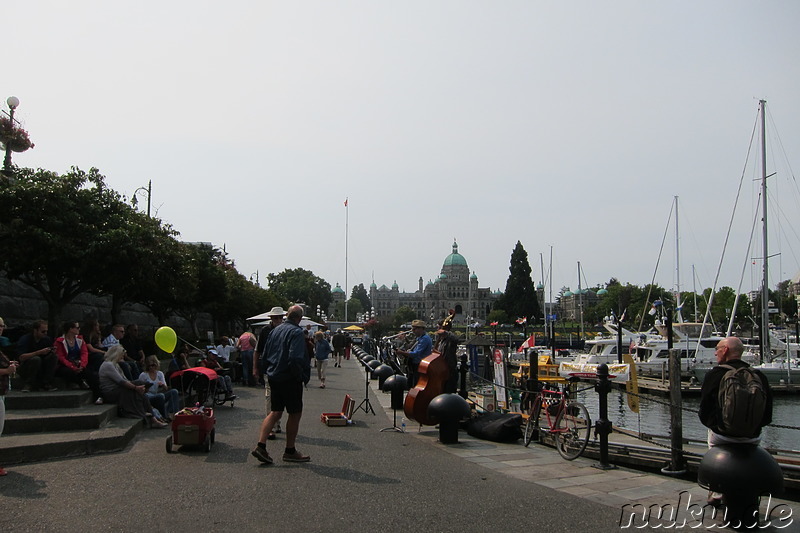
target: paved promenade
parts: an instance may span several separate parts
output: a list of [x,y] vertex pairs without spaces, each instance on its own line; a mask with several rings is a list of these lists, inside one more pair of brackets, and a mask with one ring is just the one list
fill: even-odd
[[[441,445],[436,429],[409,427],[407,433],[379,431],[393,425],[388,394],[375,391],[377,381],[370,382],[369,398],[377,414],[356,411],[352,427],[327,427],[318,420],[321,412],[339,411],[344,394],[351,394],[358,404],[365,398],[365,375],[358,361],[350,360],[341,368],[329,368],[328,387],[322,390],[313,376],[305,396],[305,408],[297,449],[312,456],[310,464],[282,463],[283,435],[267,443],[271,455],[278,459],[274,465],[262,466],[251,455],[264,409],[263,390],[239,387],[237,405],[217,408],[217,441],[210,454],[184,448],[169,456],[165,451],[166,430],[144,430],[132,446],[120,453],[11,466],[7,477],[0,479],[0,531],[228,531],[323,532],[396,532],[617,531],[631,520],[631,511],[639,511],[630,528],[642,525],[643,507],[629,507],[636,504],[678,507],[676,530],[699,525],[690,513],[705,501],[705,493],[696,484],[622,468],[605,472],[594,468],[592,459],[563,460],[556,451],[539,445],[499,444],[474,439],[461,432],[459,445]],[[800,531],[798,504],[771,501],[772,526],[761,531]],[[651,527],[670,525],[653,517],[648,522]],[[707,517],[704,526],[720,523]],[[789,525],[787,512],[796,518]]]

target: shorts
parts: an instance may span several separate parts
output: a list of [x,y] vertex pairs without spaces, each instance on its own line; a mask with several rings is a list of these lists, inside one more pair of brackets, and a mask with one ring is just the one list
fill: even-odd
[[271,405],[269,410],[283,412],[284,410],[289,414],[302,413],[303,405],[302,399],[303,395],[303,382],[290,380],[285,382],[269,382],[270,398]]

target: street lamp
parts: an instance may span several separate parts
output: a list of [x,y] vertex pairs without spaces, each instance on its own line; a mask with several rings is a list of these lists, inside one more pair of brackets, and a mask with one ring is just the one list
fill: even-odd
[[[6,142],[5,150],[5,154],[3,166],[3,174],[10,178],[13,174],[11,170],[11,147],[10,143]],[[11,127],[14,128],[14,113],[20,102],[18,98],[14,96],[10,96],[7,100],[7,104],[9,108],[9,115]]]
[[249,278],[250,282],[253,282],[254,277],[255,279],[255,284],[260,287],[259,278],[259,272],[257,269],[257,271],[251,274]]
[[133,207],[137,207],[138,203],[137,195],[140,191],[146,193],[147,197],[147,216],[150,217],[151,211],[151,198],[152,184],[152,180],[149,180],[147,188],[143,187],[137,188],[134,192],[131,200]]

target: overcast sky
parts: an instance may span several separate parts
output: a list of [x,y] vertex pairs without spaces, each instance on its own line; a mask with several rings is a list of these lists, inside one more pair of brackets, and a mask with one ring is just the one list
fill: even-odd
[[[334,285],[345,284],[345,259],[348,255],[347,284],[398,284],[405,292],[438,275],[455,239],[482,287],[505,288],[511,252],[518,240],[525,246],[537,283],[552,259],[555,293],[561,286],[577,287],[576,263],[581,262],[588,285],[603,284],[612,277],[643,286],[653,277],[674,196],[680,196],[680,282],[690,291],[694,264],[698,288],[712,285],[740,179],[745,175],[741,206],[720,282],[736,288],[745,262],[758,165],[744,166],[760,98],[768,101],[769,172],[778,172],[773,193],[788,203],[772,219],[776,234],[770,278],[789,279],[800,270],[797,232],[786,223],[798,218],[797,186],[790,168],[800,168],[800,6],[797,1],[548,2],[528,1],[343,1],[239,2],[177,1],[132,3],[28,0],[3,7],[2,98],[15,94],[21,101],[17,114],[37,146],[13,158],[17,165],[66,172],[71,166],[99,168],[112,188],[128,196],[151,180],[153,211],[189,241],[206,241],[225,249],[244,275],[265,275],[302,266]],[[675,285],[674,234],[669,234],[655,280],[669,289]],[[755,288],[758,264],[746,269],[743,292]]]

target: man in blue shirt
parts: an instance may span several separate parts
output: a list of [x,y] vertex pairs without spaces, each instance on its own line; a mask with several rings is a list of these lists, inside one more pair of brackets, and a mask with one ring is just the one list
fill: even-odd
[[[271,411],[262,425],[260,435],[268,435],[281,417],[284,410],[289,414],[286,424],[286,446],[282,460],[290,462],[307,462],[311,458],[296,451],[295,443],[303,408],[303,387],[310,379],[310,361],[306,349],[305,335],[299,324],[303,316],[303,308],[297,304],[288,309],[286,321],[271,331],[265,345],[266,375],[271,393]],[[271,464],[273,460],[266,451],[266,441],[259,441],[256,448],[250,453],[262,463]]]
[[432,353],[432,341],[426,332],[426,325],[424,321],[420,320],[414,320],[411,325],[413,334],[417,337],[417,341],[410,351],[397,350],[397,353],[407,357],[407,363],[409,370],[409,383],[412,388],[416,385],[418,377],[418,369],[420,362]]

